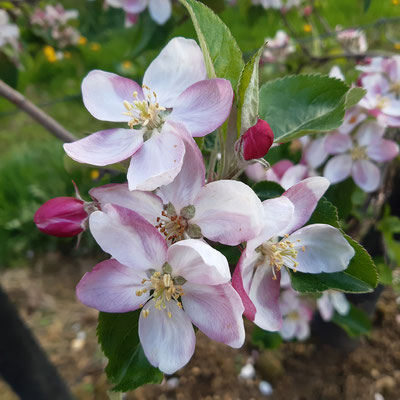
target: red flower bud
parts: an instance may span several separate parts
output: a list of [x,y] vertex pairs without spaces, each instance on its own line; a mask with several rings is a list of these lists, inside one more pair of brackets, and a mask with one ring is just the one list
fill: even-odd
[[267,122],[261,119],[258,119],[257,123],[246,131],[239,140],[236,144],[236,149],[239,153],[241,158],[247,161],[264,157],[268,152],[270,148],[273,143],[274,137],[272,130]]
[[308,5],[304,7],[303,12],[303,16],[307,17],[310,16],[313,11],[313,10],[312,6]]
[[82,200],[72,197],[58,197],[50,200],[43,204],[36,212],[34,217],[34,221],[39,230],[49,235],[60,237],[70,237],[75,236],[84,231],[84,222],[88,216],[84,206],[85,202]]

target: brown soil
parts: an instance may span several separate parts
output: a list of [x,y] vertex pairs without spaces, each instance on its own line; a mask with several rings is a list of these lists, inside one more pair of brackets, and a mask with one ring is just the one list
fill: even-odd
[[[168,384],[144,386],[127,395],[126,399],[149,400],[189,399],[226,400],[230,399],[313,400],[374,400],[377,392],[386,400],[400,400],[400,319],[394,293],[388,288],[381,297],[374,320],[374,328],[371,336],[362,338],[360,346],[350,353],[346,354],[335,348],[317,346],[313,342],[284,344],[278,351],[264,351],[258,354],[248,340],[243,348],[238,350],[213,342],[200,332],[197,336],[197,345],[195,355],[187,366],[174,375],[180,379],[177,388],[170,388]],[[36,264],[34,268],[9,270],[1,274],[1,282],[18,308],[21,314],[70,386],[77,399],[88,400],[107,400],[106,390],[110,389],[103,371],[106,361],[97,344],[95,333],[97,312],[82,305],[76,300],[74,287],[84,272],[95,264],[94,259],[69,262],[62,261],[55,255],[49,255],[46,260]],[[256,357],[256,377],[253,381],[238,378],[239,372],[250,356]],[[272,396],[263,396],[257,386],[262,379],[272,383],[274,391]],[[11,400],[18,399],[0,379],[0,400]],[[247,324],[247,330],[251,332],[251,324]]]

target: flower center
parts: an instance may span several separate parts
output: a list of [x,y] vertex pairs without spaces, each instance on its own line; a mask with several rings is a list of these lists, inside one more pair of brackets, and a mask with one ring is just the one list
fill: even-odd
[[[296,269],[299,263],[296,261],[298,253],[298,250],[296,250],[294,245],[291,241],[287,239],[289,235],[285,235],[285,238],[280,241],[276,243],[272,239],[264,243],[255,250],[260,253],[260,261],[258,265],[266,265],[272,268],[273,275],[273,279],[276,280],[276,271],[280,271],[283,266],[291,267],[296,273]],[[302,251],[305,251],[305,246],[301,246]],[[299,238],[297,241],[300,242]]]
[[380,95],[377,95],[378,99],[377,106],[375,106],[379,109],[382,109],[388,106],[389,106],[390,102],[389,99]]
[[350,152],[350,154],[352,158],[352,160],[356,161],[359,160],[368,159],[365,146],[357,146],[359,147],[354,147]]
[[294,310],[295,311],[292,311],[288,314],[285,316],[289,319],[293,321],[296,321],[300,319],[300,317],[298,311]]
[[[141,283],[145,286],[143,289],[136,291],[136,295],[140,296],[148,291],[154,291],[150,297],[149,300],[153,298],[155,301],[155,308],[158,310],[166,310],[169,318],[172,318],[172,314],[169,309],[169,302],[174,301],[179,308],[183,308],[179,298],[184,295],[182,286],[186,281],[182,276],[172,277],[172,267],[167,263],[165,263],[161,271],[150,270],[148,271],[149,279],[143,279]],[[146,318],[149,314],[150,310],[147,308],[142,311],[144,317]]]
[[157,218],[158,225],[155,225],[165,237],[173,243],[179,240],[183,240],[183,235],[188,225],[187,220],[183,216],[171,215],[167,213],[167,212],[163,210],[160,217]]
[[159,128],[163,121],[162,117],[159,113],[167,109],[161,106],[157,101],[157,96],[155,92],[150,90],[149,86],[143,85],[142,86],[145,99],[139,100],[136,90],[133,94],[133,102],[123,101],[123,104],[127,111],[122,114],[131,117],[131,120],[127,123],[132,130],[134,126],[140,125],[151,130]]
[[157,218],[157,224],[156,226],[165,237],[173,243],[188,237],[194,238],[198,238],[202,237],[201,230],[196,224],[189,224],[189,220],[193,218],[195,214],[195,207],[191,205],[185,207],[180,210],[180,215],[178,215],[173,205],[170,202],[165,209],[161,212],[161,216]]

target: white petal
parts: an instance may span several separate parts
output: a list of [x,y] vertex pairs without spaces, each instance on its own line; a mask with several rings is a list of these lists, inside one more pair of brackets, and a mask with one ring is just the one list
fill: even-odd
[[132,156],[127,175],[130,190],[139,190],[152,191],[163,185],[171,183],[180,171],[182,167],[185,150],[184,144],[182,140],[174,131],[170,123],[164,125],[163,130],[145,142],[141,148]]
[[[194,352],[195,346],[195,336],[191,321],[186,313],[176,305],[176,301],[169,301],[166,309],[159,310],[154,307],[155,303],[152,299],[143,308],[143,310],[149,310],[149,315],[145,318],[142,311],[139,320],[139,333],[140,341],[146,356],[151,364],[167,374],[172,374],[188,363]],[[171,318],[168,317],[168,310],[171,314]]]
[[359,146],[367,146],[372,143],[377,139],[382,138],[386,128],[382,125],[374,121],[363,123],[357,131],[356,136],[357,142]]
[[171,4],[170,0],[149,0],[149,11],[151,16],[154,21],[161,25],[163,24],[170,18],[172,9],[171,8]]
[[313,169],[320,167],[326,160],[328,155],[325,146],[326,137],[324,136],[311,141],[310,143],[306,148],[304,155],[306,161],[309,166]]
[[317,306],[321,316],[324,321],[330,321],[332,318],[334,311],[334,309],[330,299],[330,296],[328,292],[324,292],[322,296],[321,297],[317,299]]
[[368,160],[359,160],[354,162],[352,169],[352,176],[356,184],[364,191],[368,193],[377,190],[380,184],[380,170],[375,164]]
[[349,150],[352,146],[353,143],[350,135],[338,133],[334,133],[329,135],[326,139],[325,143],[325,147],[326,151],[330,154],[339,154],[344,153]]
[[[329,225],[321,224],[313,224],[302,228],[290,235],[287,239],[294,244],[294,247],[298,252],[296,260],[298,263],[297,270],[301,272],[310,273],[319,273],[323,272],[330,273],[342,271],[346,269],[355,252],[339,230]],[[290,268],[294,268],[293,261],[285,257],[285,265]],[[301,250],[304,245],[305,251]]]
[[196,210],[195,217],[190,221],[200,226],[203,236],[211,240],[230,245],[236,245],[255,237],[260,231],[263,225],[263,210],[262,205],[258,197],[250,187],[241,182],[230,180],[220,180],[208,184],[201,189],[194,202]]
[[103,207],[103,211],[96,211],[91,214],[89,221],[90,229],[93,236],[102,249],[106,252],[110,254],[122,264],[140,270],[144,270],[161,268],[166,259],[167,246],[165,241],[156,228],[136,213],[128,209],[121,207],[108,204]]
[[228,282],[231,277],[228,262],[224,255],[216,250],[206,243],[200,240],[192,239],[187,239],[173,244],[168,250],[167,259],[173,270],[174,276],[182,276],[189,282],[198,284],[209,285],[216,285]]
[[299,164],[287,169],[287,170],[283,175],[280,182],[281,186],[285,189],[289,189],[291,187],[296,184],[307,176],[308,170],[307,166]]
[[334,184],[342,181],[349,177],[351,173],[352,164],[352,160],[350,156],[346,154],[332,157],[327,163],[324,169],[324,176],[329,180],[331,184]]
[[104,166],[116,163],[124,160],[132,156],[143,144],[143,131],[126,129],[109,129],[111,130],[100,131],[71,143],[66,143],[62,146],[69,157],[78,162],[99,166]]
[[285,340],[289,340],[294,338],[297,328],[297,321],[288,318],[284,318],[283,321],[282,327],[280,331],[281,337]]
[[127,184],[110,184],[91,189],[88,193],[103,206],[107,203],[118,205],[135,211],[153,225],[156,225],[157,217],[160,217],[163,210],[163,204],[161,199],[157,196],[149,192],[137,191],[130,191]]
[[273,279],[272,267],[271,269],[269,265],[261,265],[255,269],[255,273],[250,288],[249,296],[251,300],[256,308],[254,323],[264,330],[273,331],[277,331],[281,329],[282,325],[282,317],[279,304],[280,286],[280,273],[277,271],[277,279]]
[[258,236],[248,241],[247,246],[248,252],[254,251],[259,245],[275,236],[282,236],[289,232],[288,229],[294,214],[294,205],[287,197],[281,196],[281,197],[266,200],[262,203],[264,211],[263,224],[263,228]]
[[245,338],[244,326],[242,316],[244,309],[242,302],[239,296],[229,283],[213,286],[193,284],[188,282],[184,284],[183,289],[185,294],[182,298],[182,304],[185,311],[189,316],[193,324],[213,340],[226,344],[234,348],[238,348],[243,345]]
[[157,58],[155,58],[146,71],[142,82],[156,92],[158,100],[161,106],[169,108],[174,107],[175,101],[182,92],[191,85],[201,80],[206,79],[207,75],[203,55],[200,48],[194,40],[177,37],[171,40],[161,52]]
[[125,12],[134,14],[138,14],[142,12],[143,12],[147,5],[149,0],[123,0],[123,8]]
[[131,117],[123,115],[126,110],[123,104],[124,101],[133,102],[133,93],[137,91],[139,100],[143,100],[143,95],[141,87],[135,82],[131,80],[112,73],[97,70],[93,70],[85,77],[82,83],[82,95],[85,106],[92,115],[99,120],[117,122],[126,122],[130,121]]
[[200,137],[212,132],[223,124],[230,114],[233,98],[233,92],[231,84],[228,80],[216,78],[200,81],[195,83],[182,92],[175,102],[173,108],[170,119],[180,123],[183,123],[194,137]]
[[161,187],[159,191],[161,196],[167,203],[170,202],[174,205],[176,211],[179,215],[181,208],[193,204],[196,197],[200,189],[205,184],[205,170],[203,158],[201,152],[193,138],[188,135],[182,138],[185,145],[185,153],[181,170],[172,183]]
[[349,313],[350,309],[350,304],[346,297],[344,293],[337,291],[330,291],[330,296],[333,306],[337,312],[341,315],[346,315]]
[[294,209],[293,217],[290,224],[287,227],[287,233],[290,233],[304,225],[308,221],[315,209],[320,199],[328,188],[329,186],[329,181],[323,177],[310,177],[298,183],[297,185],[293,186],[282,195],[286,197],[293,203]]
[[138,309],[146,300],[149,294],[145,293],[141,296],[136,296],[136,291],[144,288],[141,282],[146,277],[145,273],[123,265],[113,259],[102,262],[96,265],[93,270],[85,274],[77,286],[76,291],[77,297],[83,304],[101,311],[113,313],[119,313],[131,311]]

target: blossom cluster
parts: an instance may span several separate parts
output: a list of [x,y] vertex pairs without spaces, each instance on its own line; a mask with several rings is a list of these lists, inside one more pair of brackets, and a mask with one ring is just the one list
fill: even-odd
[[[290,288],[284,288],[281,296],[281,276],[298,272],[312,274],[340,272],[346,269],[355,252],[339,229],[325,224],[306,224],[329,185],[325,177],[309,177],[288,188],[281,196],[261,202],[255,192],[243,182],[224,179],[207,181],[203,156],[194,139],[211,133],[223,125],[230,114],[234,95],[230,81],[219,78],[208,79],[202,52],[195,41],[178,37],[171,40],[145,72],[142,85],[121,76],[98,70],[90,72],[82,83],[83,102],[94,118],[106,121],[125,123],[126,127],[96,132],[75,142],[63,145],[67,155],[80,163],[102,166],[118,163],[129,164],[126,183],[105,185],[90,190],[92,201],[68,198],[52,199],[36,212],[35,221],[41,231],[62,236],[78,235],[88,228],[98,244],[111,258],[97,265],[83,277],[77,287],[77,297],[82,303],[108,313],[122,313],[140,309],[138,334],[144,353],[151,364],[166,373],[173,373],[189,361],[195,349],[195,326],[211,338],[235,348],[242,346],[245,336],[242,314],[263,329],[281,332],[285,338],[305,338],[308,334],[309,308],[299,306],[301,302]],[[260,120],[239,139],[237,155],[245,160],[263,156],[272,143],[272,131],[265,121]],[[227,258],[213,247],[214,242],[229,246],[240,246],[242,253],[232,277]],[[262,154],[251,150],[251,142],[261,137],[264,148]]]
[[286,32],[282,30],[278,30],[274,38],[265,38],[266,48],[263,53],[262,58],[263,62],[274,63],[281,63],[286,60],[287,56],[295,52],[295,47],[292,42],[289,36]]
[[301,6],[302,0],[252,0],[253,5],[261,5],[263,8],[268,9],[272,9],[286,11],[296,7],[297,7]]
[[54,6],[48,4],[43,9],[39,7],[34,10],[30,18],[33,29],[36,34],[41,37],[47,42],[53,43],[60,49],[78,44],[80,33],[76,28],[70,25],[70,20],[76,20],[79,15],[77,10],[65,10],[62,4],[58,4]]
[[4,10],[0,10],[0,51],[6,54],[12,60],[17,63],[19,49],[20,47],[19,39],[20,33],[19,29],[17,25],[11,22],[8,13]]
[[[314,138],[307,136],[300,139],[302,150],[302,158],[299,164],[295,165],[289,160],[281,160],[266,171],[260,164],[255,164],[248,167],[247,172],[248,176],[256,182],[265,180],[277,182],[286,189],[307,177],[319,175],[318,171],[323,165],[322,174],[333,184],[341,182],[348,178],[352,177],[357,186],[367,193],[376,191],[381,183],[381,174],[380,165],[393,159],[399,154],[399,147],[396,142],[384,137],[390,127],[400,127],[400,102],[399,97],[400,73],[400,56],[395,56],[389,59],[373,58],[368,65],[357,67],[363,72],[359,80],[362,88],[366,90],[366,94],[357,105],[347,111],[342,125],[336,130],[327,135]],[[344,80],[342,73],[338,67],[333,67],[330,76]]]

